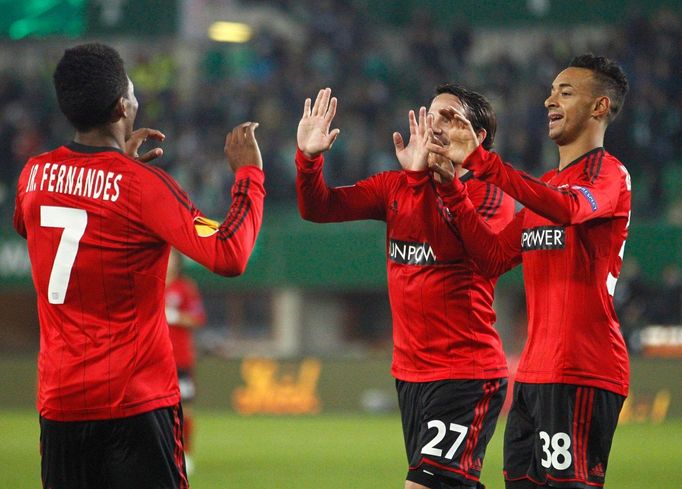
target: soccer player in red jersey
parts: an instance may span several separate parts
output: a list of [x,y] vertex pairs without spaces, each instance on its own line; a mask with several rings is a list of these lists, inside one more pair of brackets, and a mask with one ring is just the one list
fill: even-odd
[[[494,327],[495,317],[493,302],[495,278],[482,277],[466,252],[445,208],[441,205],[428,167],[426,117],[433,117],[438,137],[447,142],[451,123],[440,115],[440,110],[454,104],[463,109],[475,122],[477,141],[490,148],[495,135],[496,118],[488,102],[480,95],[455,85],[439,86],[429,109],[421,107],[418,117],[410,110],[410,138],[407,146],[398,132],[393,135],[396,155],[403,170],[378,174],[347,187],[328,188],[323,177],[323,152],[329,149],[339,133],[339,129],[329,130],[338,105],[329,88],[321,90],[313,105],[307,98],[297,134],[298,149],[296,154],[298,203],[302,218],[316,222],[333,222],[369,219],[385,221],[389,297],[393,316],[393,353],[392,372],[396,382],[409,467],[405,488],[467,488],[484,487],[479,480],[485,449],[494,429],[506,390],[507,366],[500,339]],[[460,177],[463,186],[469,189],[481,218],[493,233],[500,230],[513,218],[514,200],[492,185],[477,181],[467,174]]]
[[194,377],[195,358],[193,336],[194,331],[204,325],[206,318],[204,306],[198,287],[192,279],[183,273],[183,257],[176,249],[171,249],[166,276],[165,303],[165,312],[169,327],[169,332],[177,370],[183,413],[183,443],[187,473],[191,474],[193,467],[192,460],[190,456],[194,429],[194,418],[191,408],[196,392]]
[[[536,179],[504,163],[498,155],[480,146],[466,114],[454,106],[443,110],[443,116],[452,119],[461,129],[454,132],[451,146],[433,138],[429,149],[472,171],[476,177],[501,187],[526,207],[497,235],[481,222],[465,188],[455,179],[439,188],[439,192],[452,214],[465,247],[484,273],[495,276],[522,262],[528,311],[528,338],[518,367],[512,407],[506,424],[504,470],[507,489],[550,487],[589,489],[603,486],[612,439],[629,384],[629,359],[613,304],[613,293],[621,268],[630,215],[631,185],[629,174],[620,161],[603,148],[605,130],[621,108],[629,85],[621,68],[608,58],[586,55],[574,58],[568,67],[556,76],[545,104],[549,120],[549,136],[559,148],[559,167]],[[453,170],[433,167],[448,182]]]
[[[222,225],[205,218],[175,181],[163,171],[133,158],[145,137],[162,138],[161,132],[149,130],[132,131],[139,103],[118,52],[103,44],[85,44],[66,50],[53,73],[59,107],[77,132],[72,142],[30,159],[19,177],[14,222],[17,232],[26,239],[38,301],[40,329],[39,376],[37,407],[40,415],[43,486],[51,489],[100,488],[188,488],[183,458],[180,393],[164,309],[165,276],[170,245],[217,273],[228,276],[238,275],[244,271],[261,224],[264,194],[261,156],[254,134],[256,123],[239,124],[226,138],[225,152],[236,178],[232,191],[233,202]],[[143,158],[158,156],[162,151],[157,148]]]

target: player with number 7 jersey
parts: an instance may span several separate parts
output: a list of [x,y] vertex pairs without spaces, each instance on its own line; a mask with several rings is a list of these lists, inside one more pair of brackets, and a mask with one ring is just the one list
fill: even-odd
[[26,239],[34,284],[37,293],[40,336],[37,407],[40,415],[41,471],[43,488],[120,489],[184,489],[188,487],[183,451],[183,420],[178,379],[164,306],[166,270],[171,246],[220,275],[234,276],[244,271],[261,225],[264,194],[262,160],[254,132],[258,124],[249,122],[238,125],[226,136],[224,152],[235,175],[231,205],[223,224],[206,219],[167,172],[146,163],[164,153],[159,147],[139,156],[137,151],[147,138],[163,140],[165,136],[155,129],[133,129],[139,105],[122,59],[115,49],[97,42],[66,49],[52,76],[60,108],[75,130],[73,142],[30,159],[19,177],[14,218],[14,228]]
[[161,169],[129,157],[117,148],[87,146],[73,142],[29,160],[19,179],[14,224],[18,232],[27,239],[41,327],[40,378],[38,405],[41,415],[54,420],[80,420],[124,417],[179,402],[175,369],[163,307],[165,273],[170,244],[215,272],[227,276],[238,275],[243,272],[260,226],[264,194],[262,170],[252,165],[238,169],[232,191],[233,201],[225,221],[221,224],[206,219],[174,180]]
[[[26,238],[37,296],[41,333],[39,368],[38,408],[41,416],[60,421],[105,419],[129,416],[180,402],[176,373],[163,305],[167,259],[171,245],[212,271],[225,276],[239,275],[244,271],[261,225],[264,195],[263,172],[256,162],[236,168],[236,179],[232,189],[232,203],[223,224],[209,220],[197,209],[183,189],[164,170],[130,157],[119,147],[93,146],[73,142],[29,159],[18,181],[14,225],[18,233]],[[235,130],[248,134],[249,128],[240,126]]]

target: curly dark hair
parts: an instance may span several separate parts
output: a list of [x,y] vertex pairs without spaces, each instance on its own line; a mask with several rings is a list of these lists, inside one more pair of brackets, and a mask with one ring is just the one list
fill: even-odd
[[116,50],[106,45],[98,43],[89,43],[66,49],[54,72],[53,80],[60,109],[73,126],[79,131],[84,132],[108,122],[117,101],[127,94],[129,82],[122,59]]
[[568,66],[591,70],[596,81],[595,86],[596,95],[607,95],[611,102],[608,119],[609,124],[615,118],[622,108],[629,86],[626,76],[620,65],[608,58],[588,53],[574,57]]
[[470,121],[475,131],[479,131],[484,128],[486,132],[486,137],[482,144],[483,147],[488,150],[492,148],[497,127],[497,123],[496,116],[489,101],[482,95],[476,92],[467,89],[460,85],[449,83],[440,84],[436,89],[436,96],[445,93],[451,94],[459,98],[465,108],[466,116]]

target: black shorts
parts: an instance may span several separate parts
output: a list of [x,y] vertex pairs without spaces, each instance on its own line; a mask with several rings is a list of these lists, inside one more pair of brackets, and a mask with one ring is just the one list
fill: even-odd
[[179,405],[155,410],[131,417],[105,420],[70,422],[61,422],[40,418],[41,468],[43,487],[52,489],[185,489],[189,487],[186,474],[182,441],[182,412]]
[[507,420],[504,439],[504,473],[507,489],[522,489],[538,486],[593,489],[604,485],[608,459],[614,433],[625,397],[599,388],[562,384],[528,384],[516,382],[514,388],[514,398]]
[[486,447],[493,434],[506,392],[507,379],[489,380],[448,380],[418,383],[397,380],[396,383],[409,468],[406,479],[433,489],[444,487],[484,487],[478,483]]

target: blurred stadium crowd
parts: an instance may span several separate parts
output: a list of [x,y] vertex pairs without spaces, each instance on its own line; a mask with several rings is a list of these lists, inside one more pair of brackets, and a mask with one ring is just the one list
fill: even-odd
[[[331,86],[340,103],[335,125],[342,132],[327,160],[326,174],[333,185],[349,184],[378,171],[397,168],[391,137],[393,131],[407,132],[407,110],[428,104],[436,85],[446,81],[461,83],[490,97],[498,116],[498,134],[494,147],[508,160],[538,176],[558,161],[553,143],[546,138],[547,120],[543,103],[554,75],[576,55],[588,50],[614,58],[625,67],[631,86],[622,115],[608,132],[606,147],[623,161],[633,176],[633,217],[638,221],[649,219],[682,227],[682,80],[678,73],[682,50],[682,22],[675,13],[664,9],[648,17],[633,15],[626,25],[584,27],[577,31],[534,30],[532,34],[507,29],[503,37],[462,21],[446,28],[426,12],[417,12],[406,27],[368,23],[361,8],[348,2],[278,1],[267,5],[298,21],[296,32],[286,34],[280,29],[260,28],[251,42],[240,45],[193,41],[179,48],[179,42],[127,41],[123,53],[141,105],[137,125],[158,128],[167,135],[164,158],[158,164],[173,174],[207,215],[219,218],[226,208],[228,181],[222,150],[224,134],[243,119],[261,122],[257,133],[267,173],[268,206],[295,206],[293,155],[296,129],[305,97],[314,97],[320,87]],[[0,209],[7,223],[12,213],[15,181],[27,157],[66,142],[71,132],[57,108],[51,85],[52,68],[67,43],[34,52],[44,57],[19,67],[6,57],[0,65],[0,167]],[[642,285],[634,263],[617,300],[639,320],[652,321],[657,313],[642,306]],[[680,287],[679,269],[670,271],[670,279]],[[258,6],[264,2],[252,0],[243,3]],[[677,315],[679,323],[679,289]]]

